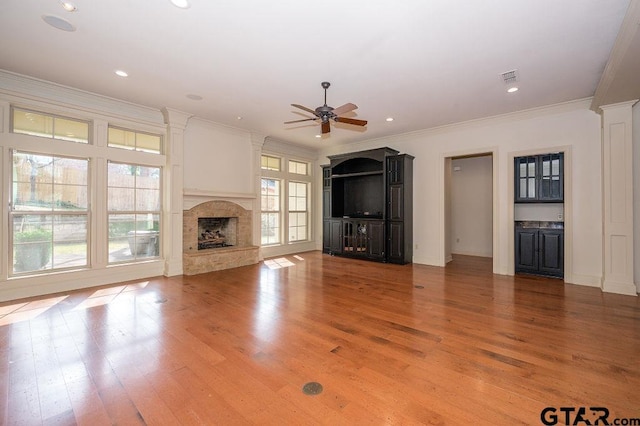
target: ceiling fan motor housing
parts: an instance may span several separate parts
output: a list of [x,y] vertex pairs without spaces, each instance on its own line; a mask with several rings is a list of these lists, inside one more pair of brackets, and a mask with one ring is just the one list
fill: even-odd
[[316,108],[315,111],[316,115],[324,122],[328,121],[330,118],[334,118],[335,114],[331,113],[334,109],[334,108],[325,104],[325,105]]

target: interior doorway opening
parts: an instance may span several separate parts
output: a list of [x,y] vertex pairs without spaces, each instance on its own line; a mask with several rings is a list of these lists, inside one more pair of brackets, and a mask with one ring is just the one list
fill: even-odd
[[493,194],[494,188],[493,153],[480,153],[468,155],[449,157],[445,158],[445,263],[451,262],[457,256],[473,256],[485,258],[493,258],[494,244],[493,238],[494,208]]

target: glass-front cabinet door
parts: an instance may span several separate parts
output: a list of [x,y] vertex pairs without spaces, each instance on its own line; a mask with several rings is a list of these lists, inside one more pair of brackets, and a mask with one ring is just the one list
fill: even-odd
[[538,162],[536,156],[529,156],[525,157],[516,157],[515,162],[516,181],[515,184],[516,188],[515,201],[533,201],[537,199],[537,181],[536,183],[537,167]]
[[540,171],[540,178],[539,199],[542,201],[563,201],[563,153],[540,155],[540,162],[541,166]]

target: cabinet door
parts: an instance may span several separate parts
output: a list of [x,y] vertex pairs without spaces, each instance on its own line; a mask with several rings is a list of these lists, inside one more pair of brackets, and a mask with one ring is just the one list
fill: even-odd
[[553,153],[539,156],[539,174],[540,172],[539,189],[538,193],[540,201],[563,201],[563,153]]
[[538,248],[538,229],[528,229],[515,229],[515,270],[519,272],[530,272],[537,273],[539,269]]
[[354,224],[354,234],[353,245],[354,247],[353,254],[365,256],[368,254],[368,230],[367,223],[363,221],[355,221]]
[[389,222],[389,261],[399,263],[397,262],[403,263],[404,239],[404,226],[402,222]]
[[328,166],[323,166],[323,188],[327,189],[331,187],[331,168]]
[[380,259],[384,258],[385,243],[384,238],[384,221],[372,221],[367,224],[368,248],[368,256],[372,258]]
[[537,168],[538,164],[536,156],[529,156],[527,157],[519,157],[515,158],[515,200],[516,202],[537,200],[538,196],[537,191],[538,187],[537,180]]
[[329,220],[330,228],[330,242],[329,244],[331,253],[335,253],[337,254],[342,253],[342,220]]
[[555,230],[541,229],[539,232],[539,245],[540,249],[539,256],[539,271],[544,274],[559,277],[563,277],[564,261],[564,247],[563,243],[564,237],[564,230]]
[[404,220],[404,185],[391,185],[389,188],[389,194],[388,207],[389,205],[388,218],[390,220]]
[[388,158],[387,162],[388,184],[390,185],[399,184],[403,182],[403,158],[396,158],[390,157],[392,158]]
[[331,191],[327,189],[323,190],[323,207],[322,205],[323,213],[323,218],[327,218],[331,217]]

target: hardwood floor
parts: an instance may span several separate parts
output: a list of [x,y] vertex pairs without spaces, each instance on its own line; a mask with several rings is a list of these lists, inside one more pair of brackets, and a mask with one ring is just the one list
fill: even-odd
[[[610,411],[609,418],[640,418],[640,307],[639,298],[601,293],[599,289],[565,284],[558,280],[524,276],[510,277],[492,275],[490,259],[457,256],[446,268],[371,263],[308,252],[258,265],[188,277],[158,278],[108,287],[0,304],[0,423],[8,425],[63,424],[117,425],[354,424],[541,424],[541,410],[555,406],[559,423],[572,422],[579,407],[587,407],[584,417],[594,422],[596,413],[588,407],[604,407]],[[319,382],[324,390],[316,396],[301,392],[306,382]]]

